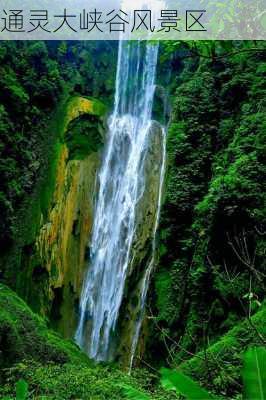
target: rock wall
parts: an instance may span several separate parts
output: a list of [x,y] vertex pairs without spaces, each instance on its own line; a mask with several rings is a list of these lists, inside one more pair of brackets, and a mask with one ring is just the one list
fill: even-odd
[[[60,117],[61,131],[60,138],[54,158],[54,178],[51,177],[46,186],[51,184],[52,188],[47,213],[41,213],[38,232],[33,245],[34,249],[26,266],[25,285],[28,291],[23,297],[41,314],[48,317],[53,327],[62,333],[64,337],[73,338],[78,320],[78,307],[84,274],[88,260],[90,235],[93,222],[93,213],[96,190],[96,178],[97,170],[100,164],[100,155],[104,140],[106,109],[100,102],[90,99],[75,97],[69,100]],[[162,135],[161,126],[154,122],[151,128],[151,139],[148,152],[145,173],[146,189],[138,205],[136,231],[133,243],[132,254],[132,261],[127,279],[125,291],[118,324],[119,346],[118,357],[124,365],[128,365],[132,340],[135,330],[135,324],[140,312],[140,289],[145,272],[149,264],[152,254],[152,240],[158,200],[160,173],[160,168],[162,161]],[[144,348],[144,340],[140,340],[140,353]]]
[[46,270],[47,280],[47,300],[44,307],[39,310],[42,314],[49,314],[52,324],[66,337],[72,337],[76,326],[77,310],[78,301],[82,285],[83,275],[86,264],[86,256],[92,224],[96,174],[99,163],[100,148],[97,152],[91,152],[81,159],[69,159],[69,149],[64,140],[69,124],[74,122],[86,114],[88,119],[93,118],[97,120],[97,124],[104,125],[104,113],[105,109],[99,102],[79,97],[74,97],[68,103],[63,117],[62,132],[62,138],[56,163],[56,173],[54,189],[47,217],[41,216],[40,230],[35,243],[36,251],[41,267]]
[[[120,314],[121,316],[119,323],[120,346],[119,347],[118,356],[125,367],[128,367],[131,353],[131,346],[136,327],[136,322],[141,316],[141,290],[144,277],[151,260],[153,251],[153,239],[154,227],[157,211],[160,182],[160,178],[163,153],[163,142],[162,129],[160,124],[154,121],[150,129],[151,138],[146,161],[145,174],[145,190],[143,195],[139,202],[136,214],[137,218],[136,227],[132,248],[132,260],[126,283],[126,288],[121,310]],[[142,336],[139,341],[137,352],[143,354],[145,346],[145,318],[142,330]]]

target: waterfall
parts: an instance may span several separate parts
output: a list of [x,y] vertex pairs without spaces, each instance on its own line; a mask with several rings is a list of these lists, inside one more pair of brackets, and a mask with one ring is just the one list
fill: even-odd
[[[120,41],[117,68],[114,111],[109,120],[107,141],[98,178],[98,195],[94,215],[88,267],[84,280],[81,295],[79,321],[75,337],[78,344],[86,351],[90,358],[97,360],[110,360],[113,356],[112,343],[114,342],[116,326],[123,297],[126,280],[131,260],[132,245],[136,228],[136,208],[145,191],[145,162],[149,147],[151,132],[151,121],[158,50],[158,44],[152,44],[148,42],[130,42]],[[153,254],[144,276],[141,291],[141,307],[144,307],[153,260]],[[155,245],[155,235],[158,224],[164,165],[164,161],[160,168],[160,178],[157,211],[153,234],[153,253]],[[132,344],[132,358],[135,352],[142,320],[142,316],[136,322],[136,327]]]

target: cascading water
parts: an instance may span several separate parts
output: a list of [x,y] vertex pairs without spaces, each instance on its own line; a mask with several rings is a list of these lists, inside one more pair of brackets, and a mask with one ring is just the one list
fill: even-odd
[[[75,337],[78,344],[95,360],[108,360],[112,358],[112,344],[123,297],[125,284],[131,260],[132,245],[136,228],[136,208],[145,191],[145,162],[149,147],[151,132],[151,120],[158,49],[158,45],[147,42],[136,42],[132,43],[120,41],[118,58],[116,82],[115,103],[114,111],[109,121],[108,138],[99,175],[99,191],[95,211],[90,250],[89,266],[84,280],[80,303],[80,318]],[[141,291],[141,307],[144,307],[149,277],[153,262],[153,255],[144,275]],[[164,161],[160,167],[160,176],[157,213],[153,231],[154,238],[158,223],[164,165]],[[132,351],[133,357],[137,343],[142,317],[136,321],[136,328],[133,336]]]

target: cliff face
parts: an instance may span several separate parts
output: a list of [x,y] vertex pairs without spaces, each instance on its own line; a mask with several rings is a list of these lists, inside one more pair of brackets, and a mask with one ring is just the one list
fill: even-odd
[[[104,140],[106,108],[97,100],[78,97],[73,97],[61,108],[56,120],[58,131],[53,133],[58,136],[52,156],[52,167],[49,171],[49,175],[39,196],[36,216],[32,220],[36,227],[33,237],[23,249],[21,279],[22,284],[18,291],[36,311],[50,319],[52,326],[66,337],[73,338],[77,323],[78,307],[85,270],[88,265],[89,242],[93,221],[93,213],[96,190],[96,176],[100,163],[100,155]],[[162,132],[159,124],[154,123],[151,128],[151,137],[144,174],[145,184],[145,191],[139,202],[136,214],[136,229],[132,250],[132,262],[130,266],[118,325],[119,347],[118,355],[127,366],[136,322],[140,315],[141,306],[140,299],[141,288],[144,276],[152,255],[152,239],[157,207],[162,151]]]
[[[95,135],[95,126],[101,126],[103,132],[103,121],[104,107],[98,102],[78,97],[70,99],[66,107],[61,132],[62,137],[57,156],[55,170],[55,179],[54,188],[48,209],[47,216],[41,215],[40,228],[35,244],[35,255],[39,260],[43,276],[45,269],[46,283],[46,291],[44,301],[40,304],[39,312],[50,315],[52,323],[66,337],[72,337],[76,326],[76,310],[81,289],[88,245],[92,222],[96,172],[99,165],[99,149],[102,142],[102,137],[99,129]],[[86,130],[88,141],[79,143],[79,149],[82,149],[83,156],[78,159],[70,158],[73,145],[73,141],[66,142],[65,137],[75,136],[75,125],[80,123],[81,117],[84,124],[94,125],[93,134],[90,139],[90,129]],[[94,140],[97,135],[97,146],[92,150],[88,142]]]
[[[138,204],[136,212],[136,227],[132,247],[131,263],[126,283],[126,287],[124,297],[120,314],[121,318],[118,324],[120,339],[120,344],[117,357],[121,357],[122,362],[127,368],[130,360],[132,340],[136,332],[136,323],[143,318],[142,311],[143,305],[141,295],[143,288],[143,281],[150,263],[153,256],[153,247],[154,227],[156,218],[160,183],[161,168],[163,153],[163,132],[160,124],[153,122],[150,129],[150,134],[151,138],[147,155],[144,174],[145,188],[143,195]],[[140,355],[144,353],[145,345],[145,317],[144,324],[143,335],[140,339],[137,351]]]
[[64,147],[58,168],[58,172],[56,186],[56,191],[54,195],[54,203],[49,212],[48,221],[41,227],[39,235],[36,241],[36,246],[41,258],[44,262],[50,278],[49,292],[49,296],[53,301],[52,310],[52,318],[58,319],[60,329],[67,336],[71,336],[75,325],[74,308],[75,310],[75,301],[80,293],[85,263],[85,254],[92,223],[93,201],[95,176],[98,164],[98,155],[94,153],[89,156],[84,160],[75,160],[67,161],[68,150]]

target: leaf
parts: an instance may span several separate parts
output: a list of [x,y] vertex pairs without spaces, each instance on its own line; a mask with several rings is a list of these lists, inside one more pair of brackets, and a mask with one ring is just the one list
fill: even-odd
[[16,384],[16,400],[26,400],[28,396],[28,385],[26,381],[22,379],[20,379]]
[[266,400],[266,349],[263,347],[258,347],[254,348],[251,348],[247,350],[244,356],[243,380],[244,382],[244,394],[243,398],[247,400]]
[[177,390],[175,386],[173,384],[169,379],[165,377],[162,381],[161,379],[161,383],[164,389],[168,391],[173,391],[177,392]]
[[122,384],[124,385],[119,385],[122,389],[124,393],[128,400],[151,400],[151,398],[149,396],[142,392],[128,385]]
[[216,398],[210,394],[197,383],[192,380],[192,379],[185,375],[181,372],[176,370],[171,370],[163,368],[161,371],[162,375],[161,382],[165,388],[170,388],[169,381],[176,390],[176,391],[184,396],[190,400],[212,400]]

